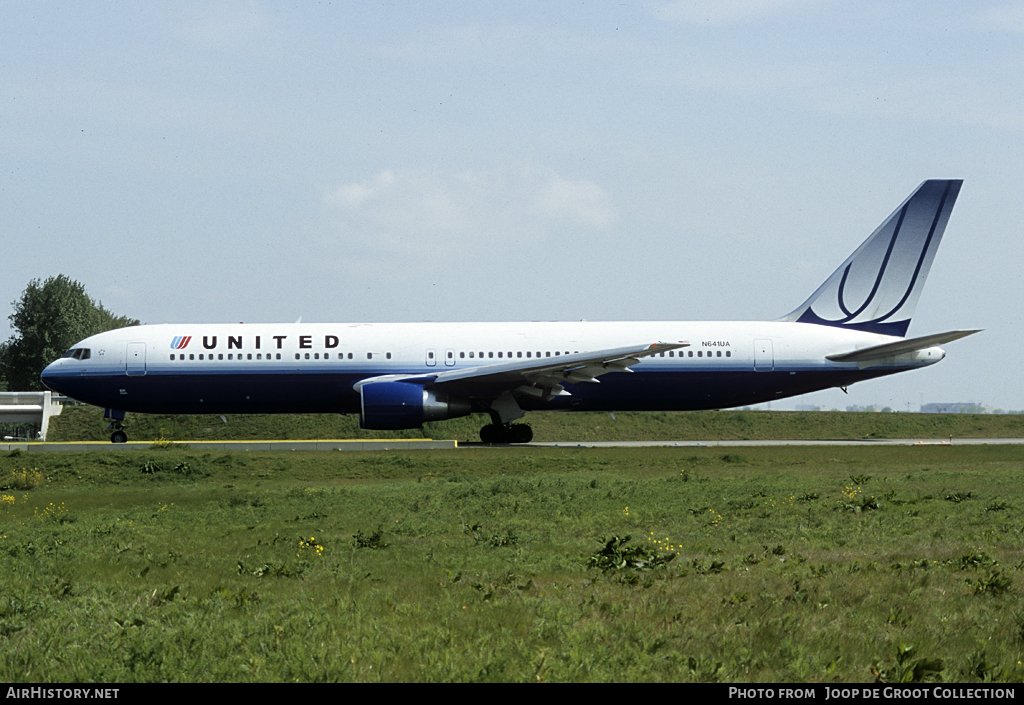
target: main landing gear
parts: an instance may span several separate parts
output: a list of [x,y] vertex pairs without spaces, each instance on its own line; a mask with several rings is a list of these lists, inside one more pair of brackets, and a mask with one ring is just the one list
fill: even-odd
[[112,443],[126,443],[128,439],[127,433],[121,428],[117,428],[112,432],[110,439]]
[[519,406],[512,393],[506,391],[490,403],[489,411],[492,423],[483,427],[480,432],[480,438],[484,443],[493,444],[529,443],[533,438],[532,427],[526,424],[515,424],[511,422],[522,417],[526,414]]
[[496,424],[492,423],[483,427],[480,431],[480,437],[483,443],[492,444],[529,443],[533,438],[533,434],[532,427],[526,424]]

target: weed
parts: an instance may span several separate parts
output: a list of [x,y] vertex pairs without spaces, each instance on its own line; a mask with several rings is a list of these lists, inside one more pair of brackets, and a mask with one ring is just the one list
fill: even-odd
[[388,548],[389,544],[383,540],[383,526],[381,523],[376,531],[368,535],[363,533],[362,530],[358,530],[353,537],[355,548],[378,549]]
[[928,680],[940,680],[945,665],[943,659],[935,659],[923,658],[914,660],[910,659],[915,650],[915,645],[899,644],[896,648],[896,661],[883,667],[879,660],[869,669],[875,677],[876,682],[889,683],[919,683]]
[[299,557],[303,551],[308,551],[319,558],[323,556],[324,548],[323,544],[317,541],[316,537],[310,537],[308,540],[300,538],[298,544],[299,550],[296,554],[296,557]]
[[691,562],[691,566],[698,575],[709,575],[718,574],[724,571],[726,567],[726,562],[713,560],[705,566],[699,559],[693,559]]
[[957,504],[973,498],[974,494],[971,490],[965,493],[952,491],[946,493],[944,499]]
[[519,543],[519,539],[515,532],[511,529],[506,529],[505,533],[501,535],[493,535],[487,540],[487,544],[493,547],[502,547],[515,545]]
[[64,502],[57,503],[51,502],[42,508],[35,508],[33,511],[33,516],[39,519],[43,519],[60,524],[72,522],[74,520],[69,514]]
[[987,554],[979,551],[974,553],[964,554],[959,559],[953,559],[950,563],[961,570],[975,569],[992,566],[996,564],[993,558]]
[[0,490],[30,490],[44,483],[45,479],[44,475],[36,468],[9,469],[0,476]]
[[973,580],[966,581],[971,587],[970,592],[977,595],[988,595],[999,596],[1008,592],[1012,585],[1012,578],[1001,571],[997,570],[992,570],[983,577]]
[[604,545],[601,549],[591,555],[587,562],[589,567],[598,568],[605,571],[616,570],[638,570],[649,569],[665,565],[674,559],[676,554],[659,554],[656,550],[643,546],[625,546],[633,538],[628,535],[622,537],[618,536],[603,536],[598,540]]

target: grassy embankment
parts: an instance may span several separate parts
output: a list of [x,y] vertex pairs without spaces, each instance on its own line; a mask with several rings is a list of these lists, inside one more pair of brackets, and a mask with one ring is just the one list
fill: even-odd
[[[939,438],[996,437],[1024,437],[1024,415],[957,415],[825,412],[712,411],[676,413],[529,413],[525,420],[533,426],[537,441],[773,439]],[[128,414],[126,427],[131,440],[171,440],[326,439],[420,437],[479,442],[479,428],[489,420],[481,415],[429,424],[423,429],[393,432],[377,432],[358,429],[358,417],[334,415],[239,415],[227,417],[227,424],[219,416],[159,416]],[[93,407],[66,407],[62,415],[51,419],[49,441],[109,440],[100,410]]]
[[1024,554],[1024,451],[1015,446],[745,448],[738,454],[710,448],[594,449],[513,448],[391,453],[207,453],[178,448],[127,453],[4,453],[0,463],[0,681],[60,682],[349,680],[746,681],[1020,681],[1024,676]]

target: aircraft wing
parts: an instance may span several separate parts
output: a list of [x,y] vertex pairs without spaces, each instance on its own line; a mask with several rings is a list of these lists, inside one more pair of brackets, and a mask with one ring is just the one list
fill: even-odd
[[508,392],[545,400],[570,394],[561,386],[565,383],[600,383],[598,377],[609,372],[631,372],[630,367],[638,363],[642,358],[688,346],[689,342],[659,343],[541,358],[523,359],[502,363],[421,375],[388,375],[364,379],[354,385],[357,391],[364,385],[378,382],[399,381],[422,384],[454,396],[473,398],[494,398]]
[[956,340],[978,332],[980,330],[957,330],[915,338],[899,340],[895,342],[883,344],[848,352],[826,355],[827,359],[838,362],[856,362],[861,363],[876,360],[925,349]]

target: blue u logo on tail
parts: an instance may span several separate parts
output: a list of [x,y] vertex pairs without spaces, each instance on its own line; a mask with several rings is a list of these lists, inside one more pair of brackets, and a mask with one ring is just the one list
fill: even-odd
[[963,180],[930,180],[922,183],[814,293],[805,303],[780,320],[826,325],[903,337],[907,329]]

